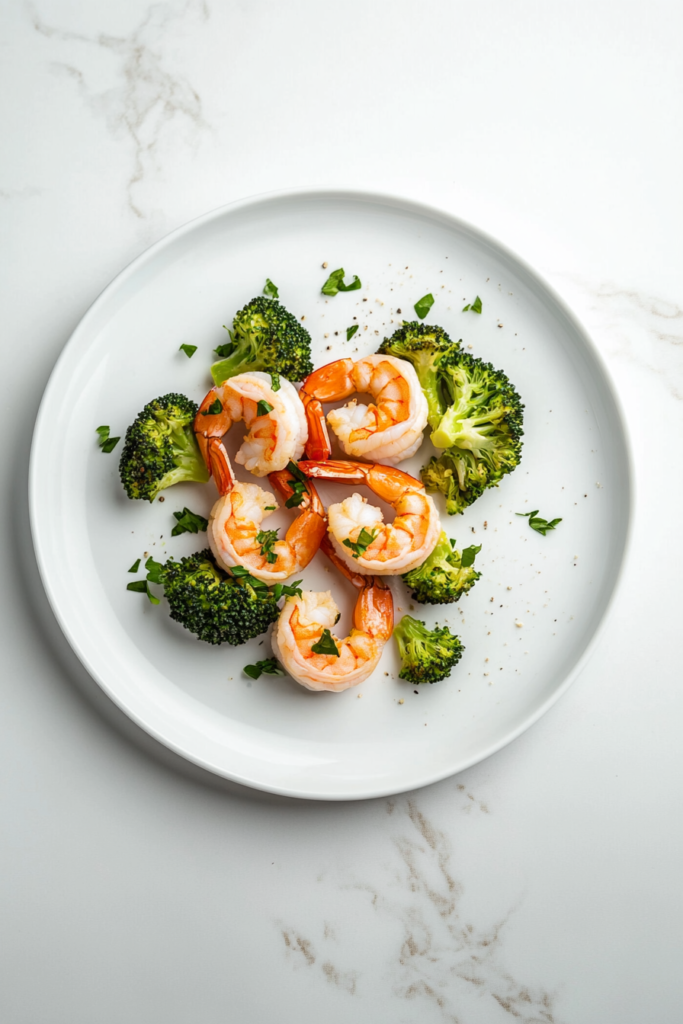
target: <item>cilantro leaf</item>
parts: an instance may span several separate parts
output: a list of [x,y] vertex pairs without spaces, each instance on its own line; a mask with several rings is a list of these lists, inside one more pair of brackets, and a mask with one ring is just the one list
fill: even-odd
[[148,570],[147,581],[159,584],[163,584],[164,568],[164,564],[156,561],[150,555],[145,564],[145,568]]
[[357,332],[359,328],[358,324],[350,326],[346,330],[346,337],[347,341],[350,340],[353,335]]
[[184,352],[188,358],[191,358],[197,349],[196,345],[185,344],[181,344],[178,350]]
[[214,350],[217,355],[221,358],[226,358],[232,354],[236,346],[233,337],[232,332],[223,324],[223,329],[227,332],[230,338],[230,341],[217,346]]
[[206,416],[211,415],[217,415],[221,413],[223,409],[220,399],[216,398],[214,402],[207,409],[202,411],[202,415]]
[[526,513],[516,513],[517,516],[528,517],[530,527],[544,536],[550,530],[554,530],[557,525],[562,522],[562,518],[558,518],[548,521],[538,516],[538,510]]
[[127,572],[131,573],[135,573],[138,571],[141,561],[139,557]]
[[462,312],[471,311],[477,314],[481,314],[482,310],[482,301],[478,294],[473,302],[463,307]]
[[324,628],[320,639],[316,644],[312,645],[311,650],[314,653],[334,656],[339,657],[340,653],[331,634],[329,629]]
[[339,292],[347,292],[361,289],[361,282],[357,275],[354,275],[352,282],[348,285],[344,283],[344,268],[339,268],[331,273],[321,289],[323,295],[334,296]]
[[268,585],[264,582],[251,575],[247,568],[236,565],[231,567],[230,571],[233,576],[251,586],[254,591],[261,592],[268,591]]
[[101,426],[96,428],[96,432],[99,436],[99,446],[104,453],[111,453],[120,439],[120,437],[110,437],[110,426]]
[[266,415],[272,411],[274,407],[271,404],[264,400],[260,400],[257,404],[257,416],[262,416]]
[[186,507],[181,511],[175,511],[173,514],[177,522],[171,532],[171,536],[177,536],[183,533],[187,532],[196,534],[200,531],[206,531],[208,526],[208,520],[202,516],[194,513]]
[[273,552],[272,548],[274,544],[278,539],[279,530],[260,530],[256,536],[256,541],[260,546],[261,553],[266,559],[267,563],[272,564],[277,561],[277,554]]
[[140,593],[145,593],[152,604],[157,605],[160,603],[160,599],[155,596],[150,589],[147,580],[136,580],[138,581],[133,581],[127,585],[127,590]]
[[270,298],[275,299],[279,299],[279,293],[278,289],[270,279],[266,277],[265,287],[264,285],[263,294]]
[[302,591],[299,585],[303,580],[297,580],[290,584],[277,583],[272,587],[272,591],[275,601],[277,601],[283,596],[302,596]]
[[354,558],[358,558],[365,553],[368,547],[373,541],[378,533],[377,529],[371,532],[362,527],[358,536],[354,543],[347,537],[343,542],[344,545],[351,549]]
[[262,674],[278,676],[284,676],[285,672],[279,663],[275,658],[260,660],[253,665],[246,665],[243,670],[246,675],[253,679],[258,679]]
[[429,312],[435,301],[432,294],[428,293],[415,303],[414,307],[416,314],[420,319],[424,319]]
[[475,546],[474,545],[464,548],[461,554],[461,564],[462,568],[466,568],[472,566],[474,563],[476,556],[481,549],[482,545]]
[[294,493],[285,501],[285,508],[291,508],[298,507],[303,502],[305,494],[309,493],[306,482],[307,478],[294,462],[290,460],[286,467],[293,477],[288,481]]

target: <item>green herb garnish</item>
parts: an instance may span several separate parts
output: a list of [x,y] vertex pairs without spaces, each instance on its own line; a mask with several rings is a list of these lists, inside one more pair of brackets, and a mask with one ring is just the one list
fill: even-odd
[[270,298],[277,299],[279,298],[279,293],[278,289],[270,279],[266,277],[266,282],[263,290],[263,294]]
[[141,562],[141,558],[138,558],[128,571],[130,573],[137,573],[138,570]]
[[257,592],[263,592],[269,590],[268,585],[250,574],[249,570],[241,566],[234,565],[230,569],[230,571],[233,576],[243,581],[250,586]]
[[358,331],[359,325],[356,324],[346,329],[346,337],[347,341],[350,340],[353,335]]
[[356,559],[363,555],[376,536],[378,531],[371,532],[362,527],[355,543],[348,538],[343,541],[343,544],[352,550],[353,556]]
[[271,372],[271,388],[273,392],[279,391],[281,387],[280,378],[278,373]]
[[272,564],[277,561],[277,554],[272,551],[273,544],[278,540],[278,530],[261,530],[256,536],[256,541],[260,546],[261,555],[266,558],[267,563]]
[[206,531],[208,526],[208,520],[202,516],[194,513],[186,507],[181,511],[176,511],[173,514],[177,522],[170,535],[175,536],[187,532],[196,534],[201,531]]
[[233,335],[226,325],[222,325],[224,330],[228,333],[230,340],[229,342],[217,346],[214,350],[217,355],[221,358],[226,358],[232,354],[235,349],[236,345],[233,339]]
[[257,407],[257,416],[262,416],[266,415],[272,411],[274,407],[265,400],[259,400]]
[[152,604],[157,605],[160,603],[160,599],[155,596],[150,589],[147,580],[136,580],[138,581],[133,581],[127,585],[127,590],[140,593],[145,593]]
[[414,307],[416,314],[420,319],[424,319],[429,312],[435,301],[434,296],[430,293],[428,293],[415,303]]
[[181,344],[178,350],[184,352],[188,358],[191,358],[197,349],[196,345],[185,344]]
[[529,525],[531,528],[545,536],[549,530],[554,530],[557,525],[562,521],[562,518],[555,518],[549,522],[538,516],[538,509],[527,513],[516,513],[516,515],[529,518]]
[[320,639],[316,644],[312,645],[311,650],[314,653],[339,657],[340,653],[331,634],[329,629],[324,628]]
[[304,499],[304,495],[308,493],[308,489],[305,476],[295,463],[290,460],[286,467],[292,475],[294,479],[288,481],[294,493],[285,501],[285,507],[290,508],[298,507]]
[[259,661],[252,665],[246,665],[243,670],[246,675],[253,679],[258,679],[263,674],[277,676],[284,676],[285,672],[275,657]]
[[473,545],[462,550],[461,557],[461,568],[468,568],[474,564],[476,556],[481,549],[482,545],[475,546]]
[[482,301],[480,297],[476,296],[475,301],[463,307],[462,312],[471,311],[477,314],[481,314],[482,310]]
[[332,272],[321,288],[322,294],[329,296],[335,296],[339,292],[347,292],[361,289],[361,282],[357,275],[354,275],[352,282],[348,285],[344,283],[344,269],[340,268]]
[[264,509],[264,511],[272,511],[277,509],[277,506],[265,506]]
[[147,581],[159,584],[163,583],[164,564],[156,561],[151,555],[145,563],[145,567],[148,571],[147,577]]
[[217,415],[221,413],[223,409],[220,399],[216,398],[214,402],[210,405],[208,409],[202,411],[202,415],[206,416],[211,415]]
[[96,432],[99,436],[99,446],[104,453],[111,453],[120,439],[120,437],[110,437],[110,426],[101,426],[96,428]]
[[298,586],[303,580],[298,580],[289,585],[280,583],[276,583],[272,588],[272,593],[276,602],[283,596],[302,596],[302,589]]

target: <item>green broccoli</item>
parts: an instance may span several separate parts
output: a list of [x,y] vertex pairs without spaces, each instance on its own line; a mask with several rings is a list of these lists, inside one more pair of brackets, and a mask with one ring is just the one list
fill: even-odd
[[147,562],[150,569],[147,580],[162,584],[169,604],[171,617],[202,640],[212,644],[224,643],[239,645],[265,632],[270,624],[278,618],[279,610],[275,595],[267,585],[251,576],[244,569],[240,575],[230,575],[216,565],[210,550],[206,549],[176,562],[171,559],[164,564]]
[[482,574],[474,569],[474,561],[477,553],[481,550],[481,546],[471,546],[460,551],[455,549],[455,541],[448,538],[445,532],[442,532],[436,546],[430,556],[418,567],[404,574],[402,578],[412,592],[412,598],[421,603],[442,604],[457,602],[463,594],[468,592]]
[[398,677],[415,684],[437,682],[447,677],[460,659],[464,650],[459,638],[451,633],[447,627],[439,627],[429,630],[423,622],[405,614],[394,630],[402,663],[402,667]]
[[442,492],[446,499],[447,511],[451,514],[460,513],[489,487],[498,485],[503,476],[516,468],[521,458],[524,406],[518,393],[503,371],[496,369],[490,364],[462,351],[451,351],[439,362],[438,375],[440,385],[447,399],[448,407],[431,437],[434,447],[446,449],[438,458],[433,457],[422,470],[422,478],[427,490]]
[[181,394],[169,393],[147,404],[127,431],[119,465],[121,481],[129,498],[153,501],[160,491],[174,484],[185,481],[208,482],[209,475],[194,434],[193,422],[198,410],[197,405]]
[[459,350],[460,342],[454,343],[441,327],[416,322],[406,322],[389,338],[385,338],[377,352],[387,354],[410,361],[413,365],[428,403],[428,421],[433,430],[438,426],[449,404],[449,399],[442,389],[437,370],[439,364],[445,353]]
[[262,295],[253,299],[235,315],[229,341],[215,350],[222,358],[211,366],[211,372],[215,384],[219,385],[229,378],[246,371],[263,371],[281,375],[292,382],[305,379],[313,370],[311,359],[311,339],[308,332],[295,317],[276,300]]

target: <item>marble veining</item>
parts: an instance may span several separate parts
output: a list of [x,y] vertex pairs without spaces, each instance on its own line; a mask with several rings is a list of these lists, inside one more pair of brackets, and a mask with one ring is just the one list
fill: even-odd
[[[491,924],[478,923],[462,908],[466,884],[460,877],[452,839],[421,810],[418,796],[389,799],[384,808],[389,820],[386,836],[389,849],[383,878],[341,877],[331,878],[335,891],[363,893],[374,911],[398,941],[382,943],[383,969],[369,972],[349,959],[350,945],[337,937],[340,930],[326,922],[319,939],[308,938],[298,926],[280,924],[285,953],[293,967],[317,972],[350,996],[365,994],[382,983],[387,998],[396,997],[416,1006],[400,1020],[468,1024],[474,1000],[477,1005],[477,1019],[498,1020],[514,1019],[525,1024],[563,1024],[556,1008],[557,994],[541,986],[528,984],[514,976],[505,966],[505,927],[516,909],[515,904]],[[453,790],[461,813],[489,814],[489,807],[458,783]],[[328,910],[321,899],[321,912],[328,919]]]
[[91,36],[69,29],[59,28],[43,18],[33,4],[27,3],[26,7],[33,27],[41,36],[65,44],[78,43],[90,48],[99,47],[115,57],[117,69],[117,83],[110,88],[97,92],[89,83],[87,73],[71,61],[52,61],[52,69],[72,79],[81,97],[93,113],[103,118],[113,138],[126,140],[131,151],[132,166],[126,184],[127,205],[138,219],[146,216],[144,205],[138,194],[140,184],[149,176],[161,177],[163,164],[158,153],[162,141],[182,124],[196,134],[210,128],[204,116],[202,100],[191,82],[172,68],[164,44],[164,35],[172,22],[193,17],[205,22],[210,16],[205,0],[186,0],[182,3],[150,4],[136,28],[126,35],[95,34]]
[[571,289],[579,294],[588,328],[599,333],[608,345],[607,354],[613,359],[624,359],[637,365],[660,378],[670,395],[679,400],[683,398],[680,382],[683,371],[683,309],[672,300],[612,282],[596,283],[578,275],[560,275]]

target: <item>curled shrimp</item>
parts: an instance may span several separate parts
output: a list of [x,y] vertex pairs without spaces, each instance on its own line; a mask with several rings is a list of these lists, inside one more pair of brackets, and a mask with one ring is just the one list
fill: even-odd
[[[329,591],[320,593],[305,590],[300,597],[287,597],[272,638],[274,653],[288,673],[299,683],[310,690],[340,692],[365,681],[378,664],[385,644],[391,636],[393,628],[393,601],[391,592],[383,580],[351,571],[346,564],[338,558],[326,539],[321,546],[334,563],[351,581],[359,591],[353,614],[353,626],[347,638],[338,639],[331,632],[339,616],[338,609]],[[328,634],[326,647],[338,653],[317,653],[311,649],[320,644],[326,630]]]
[[421,481],[398,469],[384,465],[330,460],[321,462],[303,461],[298,466],[308,477],[348,482],[355,481],[366,484],[376,495],[392,506],[396,513],[393,523],[385,523],[382,511],[371,505],[359,493],[354,493],[340,503],[328,507],[329,534],[336,553],[354,570],[362,574],[387,575],[403,574],[423,563],[435,547],[441,532],[440,518],[433,499],[427,495]]
[[[228,492],[220,497],[211,511],[207,531],[209,544],[218,564],[229,571],[237,565],[247,568],[253,576],[270,584],[282,581],[299,572],[311,561],[325,536],[327,527],[325,510],[313,484],[308,480],[305,492],[296,495],[300,502],[300,513],[290,526],[283,541],[277,538],[277,531],[263,530],[263,521],[280,507],[273,494],[264,490],[257,484],[235,481]],[[292,486],[292,474],[285,470],[269,474],[269,480],[285,500],[296,494]]]
[[202,402],[194,422],[194,429],[200,449],[209,470],[214,475],[220,494],[225,495],[234,483],[234,475],[222,439],[234,423],[244,419],[248,432],[234,460],[256,476],[261,477],[284,469],[290,461],[296,462],[301,457],[308,434],[305,414],[296,390],[288,380],[280,378],[278,391],[273,391],[271,374],[257,371],[238,375],[211,389]]
[[354,361],[349,358],[337,360],[315,371],[304,381],[299,395],[306,409],[309,434],[306,450],[307,458],[318,461],[329,459],[331,451],[322,404],[347,398],[355,392],[370,394],[375,401],[369,405],[359,404],[355,399],[343,407],[328,413],[327,421],[337,437],[345,454],[393,465],[413,455],[421,445],[428,415],[428,405],[412,363],[390,355],[376,354]]

